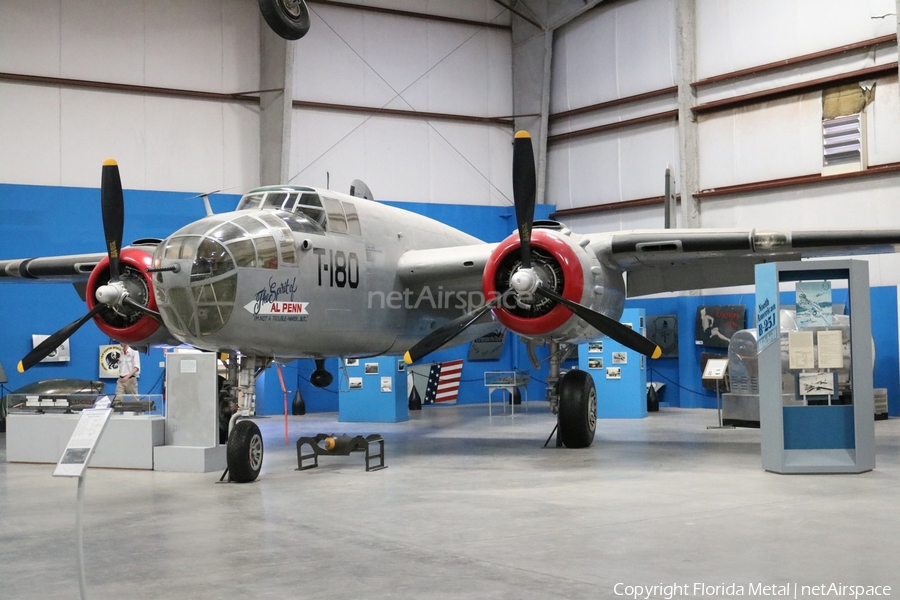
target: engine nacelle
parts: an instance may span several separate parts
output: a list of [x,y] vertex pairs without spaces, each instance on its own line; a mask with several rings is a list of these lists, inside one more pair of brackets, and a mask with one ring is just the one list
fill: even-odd
[[[563,228],[558,230],[535,228],[531,237],[532,265],[543,284],[568,299],[615,319],[620,318],[624,305],[624,282],[621,272],[602,264],[590,247],[590,239]],[[569,309],[551,300],[538,296],[529,302],[510,294],[494,312],[497,320],[511,330],[524,337],[535,340],[552,340],[576,343],[598,337],[599,332],[574,315]],[[487,262],[482,279],[483,292],[489,301],[511,288],[510,278],[521,265],[519,235],[514,233],[498,245]]]
[[[109,337],[119,341],[137,345],[156,342],[154,334],[160,329],[159,323],[145,314],[127,306],[105,306],[93,319],[98,328]],[[130,298],[157,312],[158,310],[150,276],[145,270],[151,266],[152,256],[143,249],[133,248],[123,248],[120,253],[120,274]],[[86,299],[88,308],[92,310],[98,303],[96,296],[97,290],[110,281],[110,269],[108,257],[102,259],[92,271],[87,284]]]

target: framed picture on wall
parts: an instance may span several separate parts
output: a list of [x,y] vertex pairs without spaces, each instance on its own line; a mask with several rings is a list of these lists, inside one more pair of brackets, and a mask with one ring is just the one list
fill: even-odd
[[[70,361],[70,353],[69,340],[67,339],[49,354],[39,362],[66,362]],[[34,349],[50,336],[48,335],[32,335],[33,347]]]
[[726,305],[716,306],[700,306],[697,310],[695,325],[695,336],[696,344],[712,347],[727,348],[731,338],[736,332],[744,328],[746,308],[742,305]]
[[122,354],[121,346],[117,344],[111,345],[101,345],[99,348],[99,378],[104,379],[112,378],[116,380],[119,376],[119,365]]

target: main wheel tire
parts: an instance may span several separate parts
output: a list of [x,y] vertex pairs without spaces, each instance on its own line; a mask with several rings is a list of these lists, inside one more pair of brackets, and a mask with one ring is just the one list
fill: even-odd
[[238,483],[246,483],[256,480],[260,472],[263,460],[264,451],[262,438],[259,428],[253,421],[241,420],[236,423],[229,437],[227,445],[227,465],[231,481]]
[[304,0],[258,0],[260,10],[269,27],[282,38],[289,40],[297,40],[305,36],[310,27],[309,10]]
[[590,446],[594,437],[596,426],[597,399],[596,390],[593,379],[587,372],[580,370],[572,370],[565,374],[559,382],[559,420],[560,434],[564,445],[569,448],[584,448]]

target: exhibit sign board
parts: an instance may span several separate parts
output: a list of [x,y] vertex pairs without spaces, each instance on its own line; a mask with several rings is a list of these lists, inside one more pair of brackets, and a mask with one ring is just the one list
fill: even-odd
[[106,426],[113,411],[109,408],[82,409],[79,420],[59,461],[53,475],[57,477],[81,477],[90,460],[98,441]]
[[761,353],[766,347],[779,340],[780,330],[780,323],[778,305],[778,280],[775,274],[775,263],[757,264],[755,268],[756,286],[756,305],[755,309],[758,346],[757,353]]

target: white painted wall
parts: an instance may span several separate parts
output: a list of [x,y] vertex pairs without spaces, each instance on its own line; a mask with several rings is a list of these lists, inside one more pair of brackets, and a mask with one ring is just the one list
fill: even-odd
[[[896,32],[895,0],[764,0],[750,3],[739,0],[696,0],[697,79],[703,78],[886,35]],[[628,0],[589,12],[557,33],[555,44],[551,113],[675,85],[675,0]],[[821,170],[821,93],[813,93],[703,117],[699,121],[700,189],[817,173]],[[548,197],[562,209],[662,195],[665,160],[677,166],[677,125],[655,124],[558,142],[549,149]],[[848,229],[879,227],[900,228],[900,215],[895,207],[900,177],[890,176],[701,200],[700,223],[705,228],[730,227]],[[897,61],[897,46],[890,44],[866,53],[858,53],[759,78],[746,78],[700,90],[700,103]],[[900,161],[900,87],[896,76],[878,79],[874,103],[867,107],[869,165]],[[663,226],[662,205],[571,217],[566,222],[579,233]],[[675,108],[674,100],[659,99],[627,109],[612,109],[555,123],[550,134],[606,123]],[[870,274],[872,285],[900,284],[900,257],[891,256],[870,257]]]
[[[600,6],[557,31],[554,40],[551,94],[551,114],[648,92],[676,85],[677,68],[675,30],[675,0],[629,0]],[[674,121],[651,123],[631,129],[611,131],[554,143],[549,146],[547,200],[562,209],[663,195],[666,166],[677,167],[677,129]],[[551,121],[551,135],[607,124],[670,110],[677,107],[675,96],[669,95],[631,105]]]
[[[396,16],[313,4],[311,30],[298,47],[295,62],[295,99],[336,104],[486,117],[510,116],[512,112],[511,42],[510,31]],[[364,179],[378,198],[408,201],[477,204],[511,204],[510,176],[512,127],[506,126],[414,119],[296,107],[292,132],[291,172],[295,183],[324,185],[329,172],[333,189],[346,191],[354,178]],[[490,21],[501,14],[501,6],[491,2],[462,2],[453,16]],[[440,3],[396,2],[393,7],[405,9]],[[444,10],[457,3],[442,3]]]
[[[113,157],[119,162],[125,188],[205,191],[218,188],[247,189],[258,182],[259,127],[258,109],[249,105],[51,86],[2,82],[0,92],[0,181],[7,183],[97,187],[103,159]],[[174,1],[113,0],[82,2],[55,0],[5,0],[0,3],[0,72],[218,92],[257,90],[259,79],[259,20],[257,4],[251,0],[208,0]]]
[[[259,184],[259,109],[253,104],[174,98],[152,95],[0,81],[0,183],[97,187],[102,160],[112,156],[119,162],[125,188],[200,192],[224,187],[238,193]],[[229,93],[259,90],[260,18],[256,0],[93,0],[87,3],[61,0],[3,0],[0,4],[0,71],[4,72],[159,87]],[[512,111],[510,31],[314,5],[310,34],[296,43],[295,98],[335,103],[482,116],[509,116]],[[332,187],[346,191],[353,178],[363,178],[382,199],[509,205],[512,127],[367,116],[353,113],[295,110],[292,152],[293,182],[325,185],[325,172],[332,173]],[[381,0],[365,4],[509,25],[509,13],[491,0]]]

